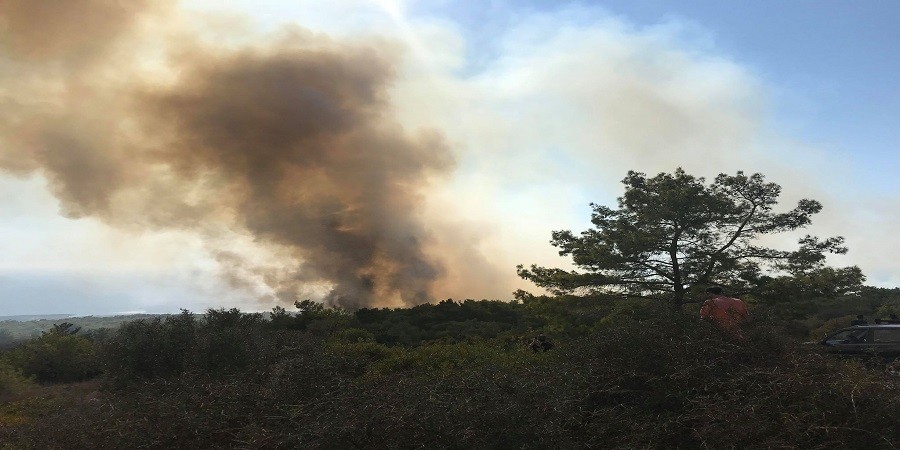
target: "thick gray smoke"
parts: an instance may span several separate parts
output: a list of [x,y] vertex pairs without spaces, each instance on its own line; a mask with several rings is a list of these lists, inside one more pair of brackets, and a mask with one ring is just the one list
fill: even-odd
[[431,299],[433,285],[443,272],[440,264],[424,252],[430,236],[418,217],[422,189],[431,178],[450,171],[453,158],[439,135],[429,131],[410,133],[393,120],[386,92],[392,77],[391,47],[343,43],[297,31],[273,44],[223,48],[188,42],[167,50],[167,80],[149,80],[121,67],[137,66],[128,45],[143,16],[165,9],[165,4],[95,0],[59,1],[7,0],[0,4],[0,144],[0,168],[17,173],[39,172],[47,178],[68,217],[94,217],[114,225],[143,229],[187,229],[212,235],[222,225],[251,235],[256,243],[278,249],[288,257],[278,270],[254,268],[239,256],[223,250],[215,256],[236,285],[242,284],[238,274],[250,269],[286,300],[314,285],[330,286],[327,301],[351,307],[388,303],[417,304]]

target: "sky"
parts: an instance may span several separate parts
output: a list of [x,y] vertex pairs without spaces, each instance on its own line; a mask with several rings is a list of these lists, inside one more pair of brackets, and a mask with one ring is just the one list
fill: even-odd
[[[900,4],[893,1],[718,2],[608,1],[603,2],[334,0],[285,1],[139,0],[124,6],[108,0],[75,0],[60,4],[10,0],[0,7],[0,187],[0,315],[154,313],[222,307],[262,310],[307,297],[350,306],[399,306],[443,298],[510,298],[513,289],[535,289],[515,276],[515,264],[567,265],[548,242],[551,230],[587,228],[591,202],[613,205],[628,169],[654,174],[680,167],[709,179],[721,172],[760,172],[781,186],[784,210],[803,197],[819,200],[825,207],[804,233],[845,236],[850,253],[830,259],[835,266],[860,265],[872,286],[900,287],[900,239],[894,231],[900,217],[896,117],[900,116],[899,54],[893,47],[900,37]],[[790,245],[794,235],[772,243]]]

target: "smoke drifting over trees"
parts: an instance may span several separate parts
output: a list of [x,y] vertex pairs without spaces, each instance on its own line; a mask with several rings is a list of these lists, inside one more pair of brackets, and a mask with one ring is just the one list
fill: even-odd
[[[452,154],[437,132],[406,130],[392,117],[386,89],[390,86],[395,49],[389,45],[369,45],[336,41],[295,29],[273,43],[212,46],[181,31],[157,40],[166,43],[162,56],[138,56],[150,27],[143,18],[171,14],[171,2],[119,2],[96,0],[41,2],[14,0],[0,4],[0,109],[0,169],[19,174],[39,173],[47,178],[67,217],[94,217],[112,225],[138,229],[185,229],[209,238],[210,248],[235,286],[246,282],[247,273],[261,280],[286,302],[316,286],[327,292],[326,301],[347,306],[421,303],[433,297],[432,287],[442,273],[442,264],[425,250],[431,238],[419,215],[422,187],[453,168]],[[238,254],[216,247],[216,238],[223,228],[250,235],[255,243],[284,257],[277,269],[256,266]],[[61,18],[80,17],[79,26]],[[149,76],[144,66],[155,67],[156,76]]]

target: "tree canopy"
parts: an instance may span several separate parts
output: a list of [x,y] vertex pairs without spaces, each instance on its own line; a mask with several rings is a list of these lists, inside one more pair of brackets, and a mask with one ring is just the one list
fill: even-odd
[[780,250],[766,246],[761,238],[806,227],[823,206],[815,200],[803,199],[790,211],[779,213],[774,212],[782,187],[765,180],[762,174],[747,175],[740,171],[734,175],[720,174],[708,185],[703,177],[695,177],[678,168],[674,173],[661,173],[651,178],[644,173],[629,171],[623,182],[626,192],[618,200],[618,209],[591,203],[593,227],[577,235],[568,230],[554,231],[550,243],[559,249],[560,256],[570,256],[578,270],[573,271],[531,265],[529,269],[518,265],[518,275],[554,293],[617,293],[630,296],[671,299],[676,305],[684,302],[692,288],[710,285],[720,285],[736,291],[747,290],[774,275],[784,277],[800,277],[819,272],[825,267],[826,253],[846,253],[842,236],[823,239],[807,235],[799,239],[799,247],[794,250]]

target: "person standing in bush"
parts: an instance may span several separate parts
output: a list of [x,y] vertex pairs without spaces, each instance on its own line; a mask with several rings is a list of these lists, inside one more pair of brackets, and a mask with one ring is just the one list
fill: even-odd
[[738,334],[740,333],[740,326],[749,319],[749,313],[744,302],[736,298],[725,296],[721,287],[716,286],[706,289],[706,300],[700,310],[700,319],[709,320],[721,329]]

